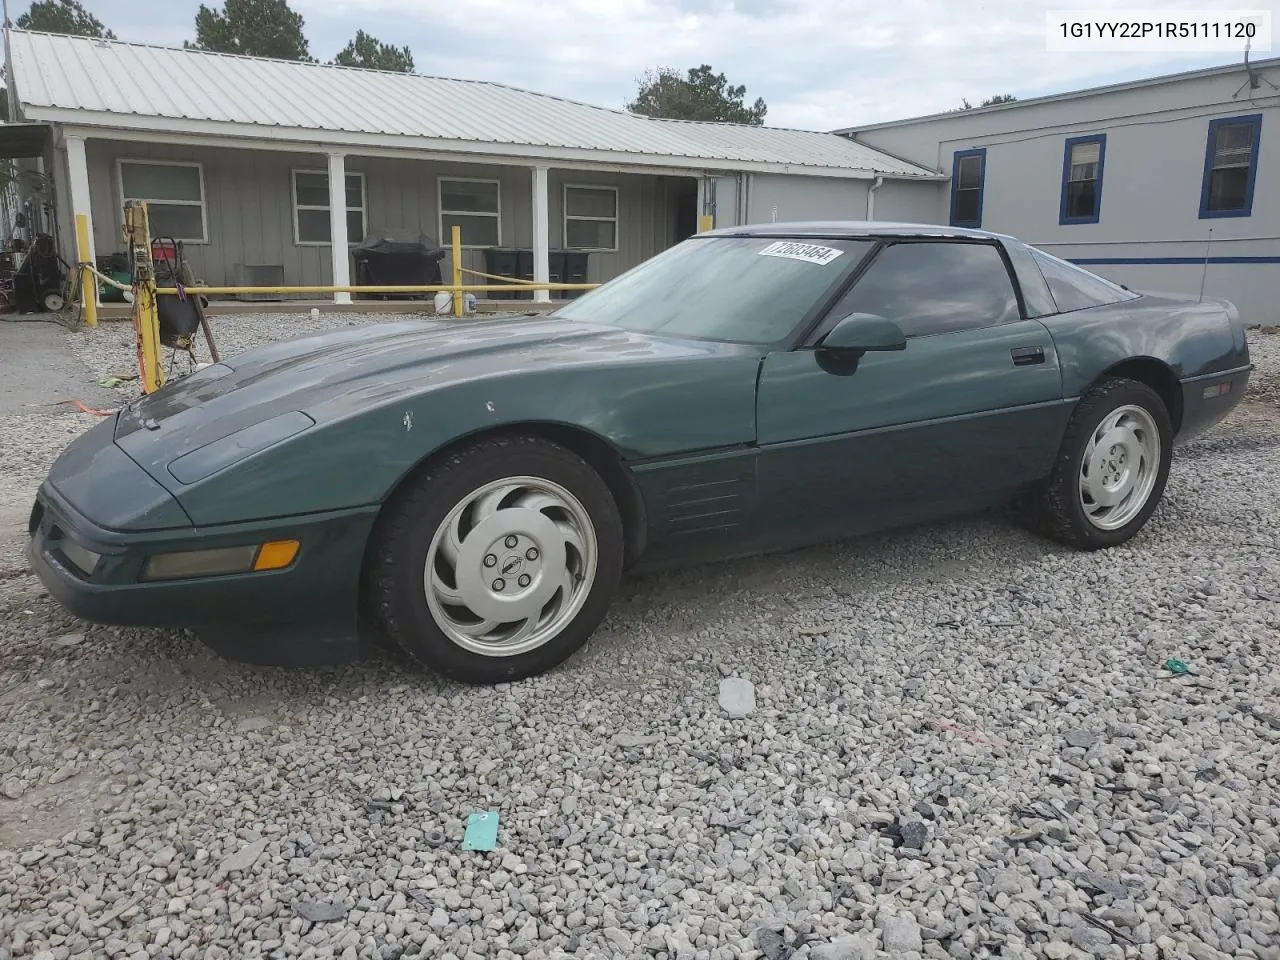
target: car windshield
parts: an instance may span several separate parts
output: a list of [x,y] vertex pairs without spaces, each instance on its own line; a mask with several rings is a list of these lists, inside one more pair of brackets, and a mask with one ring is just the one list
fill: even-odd
[[553,317],[607,324],[638,332],[755,345],[770,345],[785,339],[815,306],[851,273],[875,242],[868,240],[805,240],[770,237],[693,237],[655,256],[608,283],[555,310]]

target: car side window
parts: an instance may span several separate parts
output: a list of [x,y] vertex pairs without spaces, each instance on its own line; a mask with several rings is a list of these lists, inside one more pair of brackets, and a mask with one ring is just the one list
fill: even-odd
[[842,298],[831,313],[838,318],[857,312],[876,314],[896,322],[908,338],[989,326],[1021,318],[1015,290],[1005,263],[996,246],[988,243],[912,241],[895,243],[882,250],[858,281]]
[[1059,312],[1063,313],[1118,302],[1136,297],[1137,295],[1114,283],[1033,247],[1032,253],[1046,281]]

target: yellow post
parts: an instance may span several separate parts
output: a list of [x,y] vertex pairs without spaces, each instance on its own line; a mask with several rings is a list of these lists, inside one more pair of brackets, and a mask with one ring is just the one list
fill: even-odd
[[163,385],[163,372],[160,360],[161,351],[154,265],[151,254],[151,241],[149,231],[149,216],[146,203],[142,201],[129,201],[124,208],[124,232],[132,253],[135,297],[134,316],[141,386],[145,394],[153,393]]
[[462,268],[461,261],[461,248],[460,226],[455,223],[452,227],[451,246],[452,276],[452,290],[451,295],[453,307],[453,315],[458,318],[464,315]]
[[698,232],[706,232],[714,229],[714,216],[704,214],[699,216],[698,221]]
[[141,281],[137,286],[135,303],[139,348],[140,371],[144,393],[151,394],[163,386],[163,372],[160,359],[159,322],[154,278]]
[[[97,278],[91,270],[82,266],[79,270],[81,282],[81,293],[85,325],[96,326],[98,318],[97,309]],[[77,263],[86,264],[89,259],[90,242],[88,218],[86,214],[80,213],[75,215],[77,251]]]

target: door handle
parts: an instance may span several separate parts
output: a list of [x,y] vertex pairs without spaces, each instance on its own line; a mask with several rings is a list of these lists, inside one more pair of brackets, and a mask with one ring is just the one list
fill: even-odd
[[1043,363],[1045,359],[1044,347],[1036,345],[1012,348],[1010,352],[1014,364],[1019,366]]

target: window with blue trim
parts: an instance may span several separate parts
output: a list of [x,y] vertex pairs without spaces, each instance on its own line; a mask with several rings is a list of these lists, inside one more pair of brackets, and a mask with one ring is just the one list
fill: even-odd
[[950,225],[964,227],[977,228],[981,227],[985,171],[986,148],[955,151],[953,156]]
[[1065,142],[1060,207],[1060,224],[1097,223],[1099,220],[1106,141],[1106,134],[1093,135],[1069,138]]
[[1213,119],[1209,125],[1199,214],[1200,218],[1242,217],[1251,215],[1257,168],[1262,114]]

